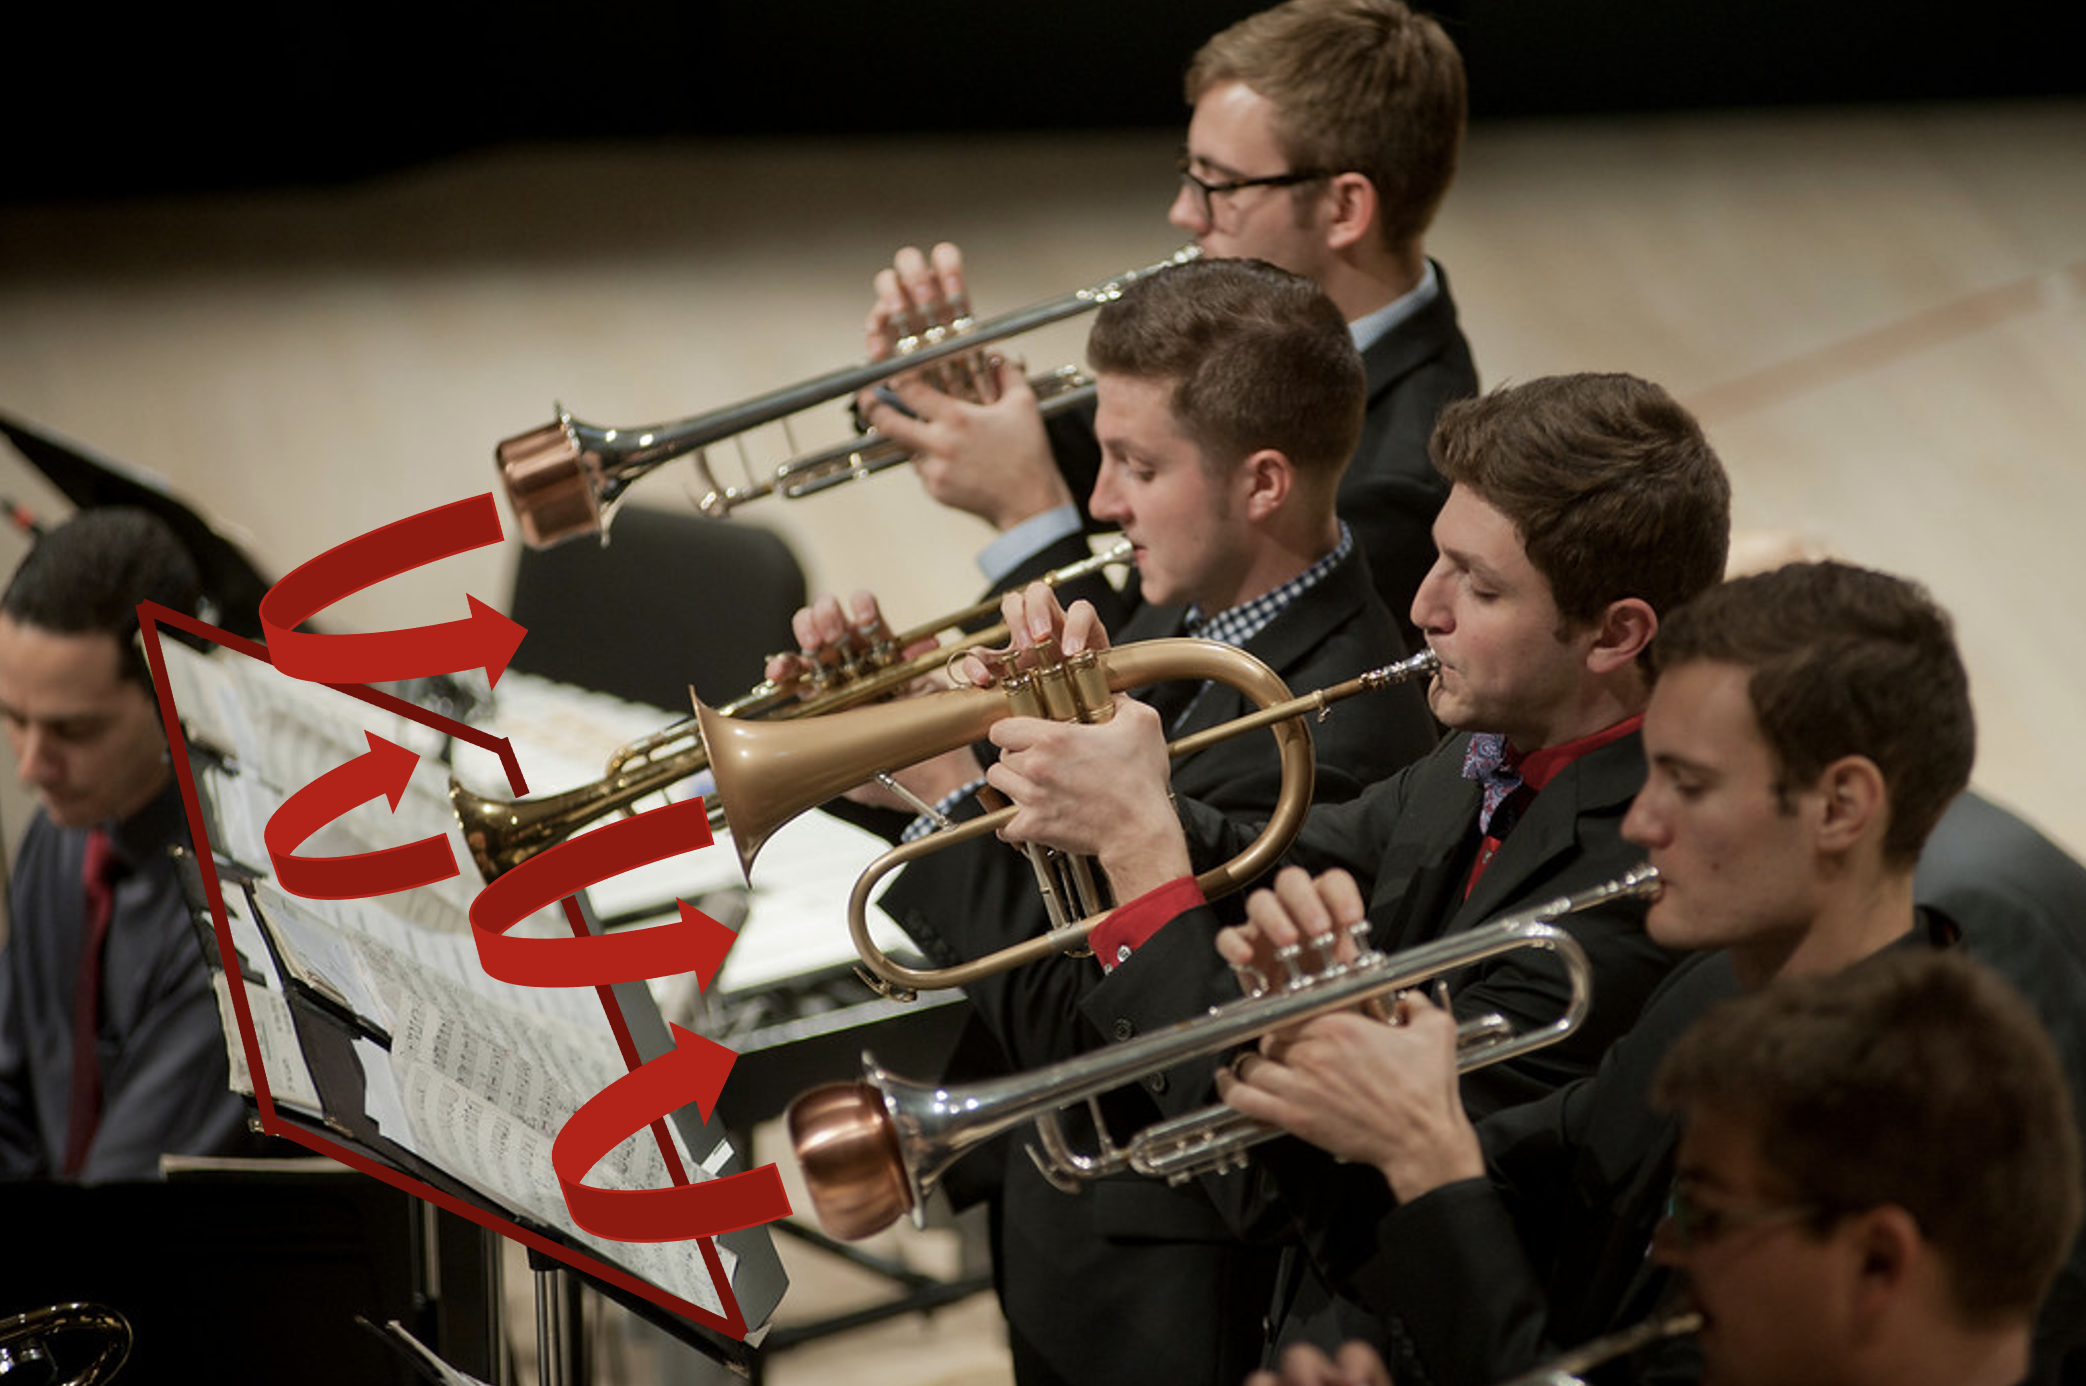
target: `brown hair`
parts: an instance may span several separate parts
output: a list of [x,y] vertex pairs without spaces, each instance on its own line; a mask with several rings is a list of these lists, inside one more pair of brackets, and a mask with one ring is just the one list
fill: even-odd
[[1461,56],[1438,23],[1395,0],[1293,0],[1235,23],[1209,39],[1195,55],[1185,77],[1186,98],[1192,104],[1219,82],[1239,81],[1275,107],[1274,136],[1293,169],[1363,173],[1377,190],[1381,230],[1391,249],[1401,252],[1424,234],[1454,176],[1466,118],[1466,85]]
[[1228,468],[1253,451],[1269,447],[1285,453],[1306,483],[1330,498],[1359,440],[1366,388],[1360,359],[1340,313],[1317,284],[1258,260],[1192,260],[1131,284],[1120,298],[1099,310],[1086,351],[1095,372],[1173,382],[1171,405],[1184,432],[1201,448],[1210,467]]
[[1970,1320],[2035,1313],[2080,1224],[2082,1195],[2079,1138],[2069,1090],[2050,1036],[2024,1000],[2001,978],[1962,955],[1907,949],[1881,953],[1842,972],[1781,981],[1714,1007],[1668,1052],[1654,1082],[1654,1101],[1663,1111],[1705,1107],[1752,1127],[1762,1162],[1788,1184],[1790,1196],[1821,1209],[1821,1219],[1892,1204],[1909,1212],[1947,1266],[1954,1299]]
[[1948,617],[1921,586],[1911,581],[1837,562],[1795,564],[1721,584],[1675,615],[1653,643],[1652,673],[1698,659],[1736,665],[1749,670],[1749,695],[1758,724],[1778,764],[1778,793],[1813,783],[1829,764],[1843,756],[1860,754],[1876,764],[1888,787],[1890,813],[1883,844],[1886,862],[1913,865],[1934,825],[1968,783],[1975,755],[1975,724],[1967,678]]
[[1624,374],[1579,374],[1537,379],[1450,404],[1441,413],[1429,447],[1436,466],[1451,483],[1464,485],[1513,522],[1532,566],[1545,578],[1564,620],[1578,626],[1597,620],[1611,603],[1631,596],[1645,600],[1661,618],[1721,579],[1728,547],[1730,492],[1725,471],[1692,415],[1655,384]]

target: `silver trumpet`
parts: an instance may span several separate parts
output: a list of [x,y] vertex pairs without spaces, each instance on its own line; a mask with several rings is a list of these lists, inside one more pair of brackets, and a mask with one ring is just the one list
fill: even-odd
[[[876,473],[908,459],[905,449],[872,431],[826,451],[799,456],[775,467],[769,479],[736,486],[718,483],[703,457],[703,448],[729,440],[743,444],[745,434],[827,401],[846,398],[895,376],[948,362],[949,384],[963,394],[973,392],[961,380],[983,375],[982,346],[1100,308],[1137,280],[1200,255],[1189,245],[1163,261],[978,324],[966,314],[951,323],[928,326],[899,342],[891,358],[843,368],[675,422],[627,427],[602,427],[577,420],[561,408],[551,423],[505,439],[495,447],[495,464],[527,545],[542,548],[591,532],[605,536],[616,506],[633,483],[666,462],[693,454],[706,489],[698,504],[705,513],[721,517],[746,500],[770,494],[800,496]],[[1046,414],[1075,403],[1092,393],[1089,380],[1069,368],[1031,379]],[[974,356],[972,363],[950,361],[958,356]]]
[[1584,1375],[1612,1361],[1669,1338],[1689,1335],[1701,1329],[1703,1316],[1694,1310],[1682,1310],[1654,1316],[1631,1326],[1599,1337],[1565,1353],[1529,1372],[1505,1381],[1498,1386],[1585,1386]]
[[[1513,950],[1534,948],[1554,953],[1567,969],[1571,993],[1562,1015],[1546,1025],[1517,1033],[1498,1015],[1468,1021],[1458,1030],[1458,1072],[1468,1072],[1561,1040],[1581,1024],[1591,1003],[1591,969],[1579,945],[1551,921],[1618,899],[1649,897],[1657,892],[1657,872],[1647,864],[1605,883],[1551,900],[1457,935],[1389,955],[1366,949],[1363,924],[1349,933],[1362,952],[1350,961],[1337,961],[1332,938],[1320,940],[1314,965],[1293,957],[1289,977],[1189,1020],[1031,1072],[953,1089],[891,1075],[865,1053],[863,1079],[811,1090],[793,1102],[787,1115],[792,1143],[820,1222],[830,1234],[850,1241],[880,1230],[908,1210],[919,1224],[924,1202],[948,1168],[968,1150],[1027,1121],[1036,1124],[1040,1148],[1029,1148],[1040,1169],[1061,1189],[1125,1170],[1177,1182],[1243,1165],[1246,1151],[1281,1132],[1221,1104],[1148,1127],[1122,1146],[1110,1138],[1097,1101],[1102,1093],[1191,1060],[1220,1055],[1276,1030],[1416,987]],[[1090,1154],[1072,1150],[1058,1122],[1059,1109],[1084,1099],[1092,1115],[1098,1142]]]

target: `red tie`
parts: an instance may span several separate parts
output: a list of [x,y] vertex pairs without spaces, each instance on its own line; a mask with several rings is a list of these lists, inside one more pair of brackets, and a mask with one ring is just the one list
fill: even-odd
[[76,985],[74,1012],[73,1057],[69,1128],[62,1174],[69,1178],[79,1175],[99,1120],[102,1096],[98,1054],[103,953],[113,908],[113,882],[119,863],[107,830],[96,828],[88,837],[82,876],[84,891],[84,938]]

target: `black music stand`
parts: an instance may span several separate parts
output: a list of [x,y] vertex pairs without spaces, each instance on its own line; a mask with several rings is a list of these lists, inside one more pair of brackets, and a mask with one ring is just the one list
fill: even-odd
[[[754,1348],[715,1327],[663,1310],[644,1296],[612,1283],[618,1274],[637,1283],[651,1283],[580,1234],[577,1226],[552,1221],[545,1209],[565,1210],[553,1188],[547,1203],[538,1184],[528,1196],[538,1213],[525,1212],[517,1200],[494,1195],[503,1175],[492,1165],[449,1169],[400,1140],[399,1129],[379,1126],[377,1110],[403,1115],[404,1106],[383,1107],[368,1078],[390,1072],[387,1063],[370,1068],[373,1052],[393,1050],[393,1037],[370,1004],[376,989],[357,990],[357,979],[367,976],[364,965],[344,966],[342,959],[357,953],[375,967],[380,960],[366,950],[389,951],[381,967],[403,982],[417,971],[421,977],[403,995],[419,994],[422,1013],[456,1021],[458,1035],[480,1034],[479,1045],[500,1048],[548,1022],[499,1021],[493,1012],[537,994],[525,992],[497,1003],[469,995],[469,977],[445,977],[441,959],[472,955],[467,971],[479,972],[466,935],[463,955],[443,950],[457,946],[459,936],[423,934],[409,955],[396,947],[406,917],[392,915],[381,897],[355,902],[359,915],[330,903],[267,893],[269,871],[252,863],[268,855],[250,835],[243,851],[223,828],[262,823],[284,797],[283,785],[310,774],[310,760],[281,759],[282,727],[258,720],[282,696],[281,677],[248,650],[233,646],[213,661],[163,645],[176,709],[237,701],[245,712],[214,730],[233,745],[183,744],[184,787],[203,827],[209,861],[196,860],[187,876],[209,960],[220,969],[224,960],[214,928],[224,926],[240,949],[238,976],[221,978],[228,994],[236,986],[251,1011],[271,995],[279,997],[286,1035],[270,1052],[265,1074],[274,1116],[288,1130],[309,1135],[317,1148],[490,1228],[504,1227],[538,1246],[563,1245],[602,1273],[576,1269],[561,1258],[538,1257],[539,1322],[547,1328],[567,1323],[568,1287],[582,1277],[688,1346],[742,1374],[751,1374]],[[734,1258],[729,1283],[724,1282],[719,1262],[692,1244],[672,1262],[695,1291],[669,1290],[693,1303],[709,1293],[700,1282],[710,1276],[718,1297],[754,1327],[765,1321],[785,1282],[763,1227],[711,1239]],[[290,690],[318,701],[289,713],[336,740],[360,739],[363,726],[382,734],[382,710],[403,716],[414,711],[395,699],[298,685]],[[642,1063],[674,1047],[643,982],[613,988],[633,1047]],[[578,1333],[559,1331],[538,1345],[547,1380],[584,1380],[586,1372]],[[680,1131],[690,1152],[711,1152],[704,1161],[713,1175],[734,1172],[714,1133],[707,1132],[691,1107],[668,1118]],[[454,824],[446,803],[423,792],[418,829],[385,826],[363,830],[417,836],[432,816],[453,832]],[[336,855],[351,845],[367,851],[386,844],[351,842],[358,830],[339,821],[307,850]],[[504,1119],[492,1088],[468,1098],[493,1126]],[[518,1048],[502,1061],[510,1074],[529,1061]],[[344,948],[324,942],[329,934],[363,941]],[[582,895],[578,905],[588,927],[599,930]],[[295,1071],[286,1080],[275,1064],[290,1060]],[[467,888],[458,880],[448,889],[468,900]],[[432,1010],[425,1010],[430,994],[447,998]],[[443,909],[462,909],[454,900],[436,900]],[[223,898],[211,900],[212,879]],[[534,1117],[511,1112],[526,1126]],[[476,1081],[460,1073],[456,1083]],[[496,1028],[474,1029],[482,1021]]]

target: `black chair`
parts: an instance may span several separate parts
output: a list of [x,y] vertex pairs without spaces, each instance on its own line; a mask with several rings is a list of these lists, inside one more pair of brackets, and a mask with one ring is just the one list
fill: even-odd
[[731,700],[758,683],[766,655],[796,647],[788,621],[806,599],[806,580],[789,544],[771,531],[740,521],[713,520],[695,514],[626,507],[617,513],[606,547],[586,540],[521,554],[509,614],[529,631],[510,667],[686,714],[690,684],[713,705]]

